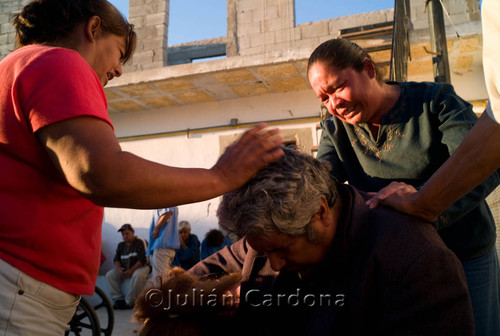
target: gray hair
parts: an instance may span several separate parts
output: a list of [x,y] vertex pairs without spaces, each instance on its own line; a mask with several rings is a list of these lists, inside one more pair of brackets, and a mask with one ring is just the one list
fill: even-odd
[[179,224],[178,231],[180,231],[184,229],[188,229],[186,230],[191,231],[191,227],[189,222],[184,220],[182,221],[180,221]]
[[311,241],[316,240],[310,224],[313,217],[319,209],[321,200],[325,198],[331,208],[335,204],[337,193],[337,181],[329,175],[331,167],[329,163],[320,161],[308,155],[300,153],[294,149],[284,148],[285,155],[281,159],[269,164],[262,169],[243,186],[236,190],[224,195],[218,209],[217,214],[221,227],[242,237],[248,234],[263,234],[276,231],[294,236],[305,236]]

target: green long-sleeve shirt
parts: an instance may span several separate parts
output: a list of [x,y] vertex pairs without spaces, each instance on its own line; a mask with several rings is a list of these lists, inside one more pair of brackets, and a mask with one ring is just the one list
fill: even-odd
[[[453,153],[477,119],[470,104],[461,99],[450,84],[407,82],[409,83],[388,83],[401,86],[401,94],[395,106],[383,116],[377,137],[372,136],[367,124],[350,125],[332,116],[321,122],[323,132],[318,151],[317,159],[329,161],[333,167],[332,174],[341,182],[346,182],[363,191],[378,191],[393,181],[402,181],[419,189],[430,177],[449,157]],[[455,252],[459,258],[466,259],[483,255],[494,245],[496,236],[494,220],[485,199],[500,182],[500,176],[497,171],[483,183],[459,200],[443,213],[434,224],[447,246]]]

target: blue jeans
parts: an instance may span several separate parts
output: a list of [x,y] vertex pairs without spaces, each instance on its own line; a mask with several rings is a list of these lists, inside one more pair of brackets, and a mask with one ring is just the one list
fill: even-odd
[[462,262],[470,293],[474,315],[475,327],[475,336],[500,336],[500,276],[499,263],[496,248],[494,247],[487,255]]

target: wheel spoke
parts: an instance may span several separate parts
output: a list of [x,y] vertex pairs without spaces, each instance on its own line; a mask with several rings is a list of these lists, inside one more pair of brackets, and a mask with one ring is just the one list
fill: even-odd
[[104,302],[102,302],[94,306],[94,310],[97,310],[101,308],[106,306]]

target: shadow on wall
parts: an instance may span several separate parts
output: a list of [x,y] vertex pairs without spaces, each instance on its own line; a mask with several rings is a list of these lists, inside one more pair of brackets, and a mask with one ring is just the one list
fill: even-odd
[[[102,251],[106,257],[106,261],[102,264],[99,270],[99,275],[105,275],[113,266],[113,258],[115,254],[117,246],[122,240],[121,233],[116,231],[120,228],[109,223],[104,221],[102,229],[102,243],[101,247]],[[133,223],[131,223],[135,231],[135,235],[149,241],[149,228],[136,228]]]

